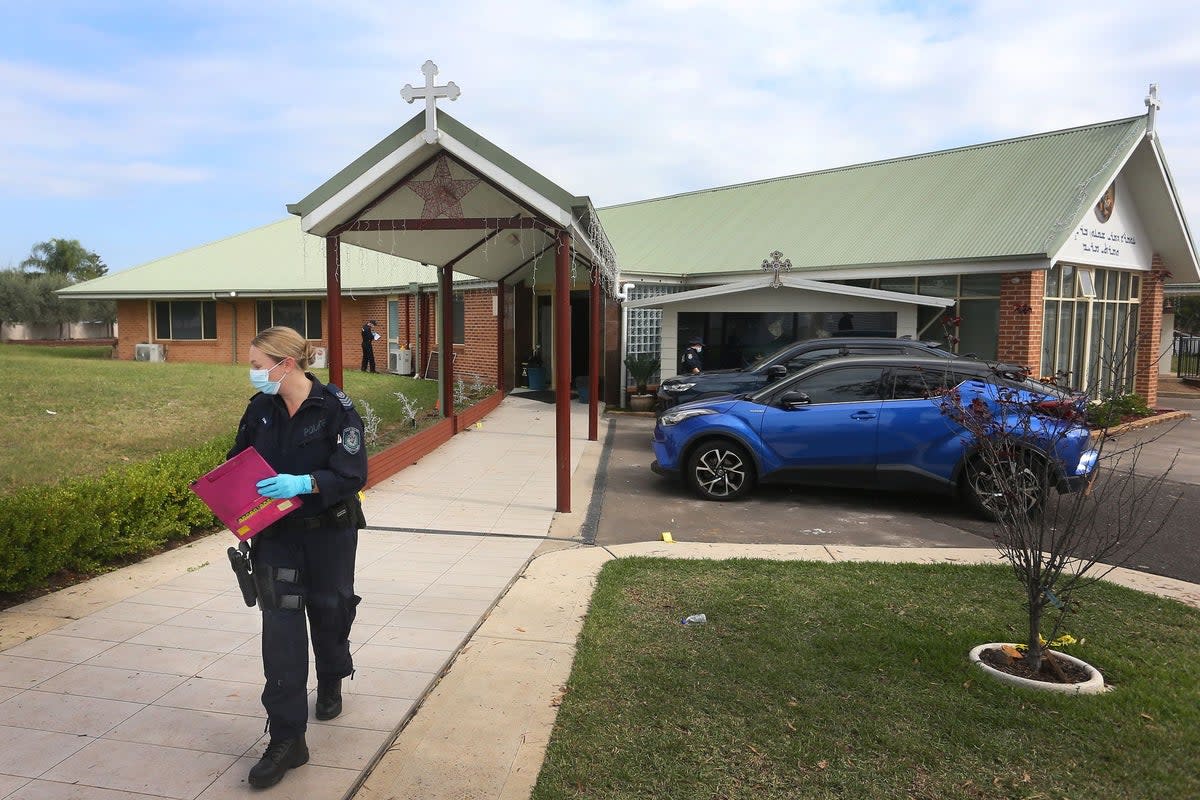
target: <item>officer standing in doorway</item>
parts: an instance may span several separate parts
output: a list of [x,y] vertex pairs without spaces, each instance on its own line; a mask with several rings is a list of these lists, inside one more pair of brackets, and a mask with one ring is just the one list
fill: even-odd
[[305,740],[307,720],[308,639],[305,620],[311,628],[317,678],[316,719],[329,720],[342,711],[341,681],[354,672],[348,639],[360,598],[354,594],[353,585],[358,529],[365,527],[358,496],[368,474],[362,422],[351,401],[337,386],[322,383],[305,371],[314,358],[314,347],[292,328],[278,326],[260,332],[249,344],[250,379],[256,390],[240,422],[230,457],[253,445],[278,475],[258,482],[258,492],[266,498],[299,498],[302,506],[252,539],[251,563],[262,616],[262,650],[266,683],[261,697],[268,716],[270,740],[262,759],[249,771],[248,782],[259,789],[275,785],[289,769],[307,763],[309,755]]
[[701,355],[703,346],[702,338],[694,337],[689,340],[689,346],[685,351],[681,358],[681,362],[684,374],[695,373],[700,373],[703,369],[703,364]]

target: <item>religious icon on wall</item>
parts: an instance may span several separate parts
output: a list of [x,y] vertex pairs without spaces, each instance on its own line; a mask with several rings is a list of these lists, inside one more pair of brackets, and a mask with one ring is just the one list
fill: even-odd
[[1114,181],[1108,188],[1095,207],[1095,213],[1099,222],[1103,223],[1108,221],[1113,211],[1115,204],[1116,185]]

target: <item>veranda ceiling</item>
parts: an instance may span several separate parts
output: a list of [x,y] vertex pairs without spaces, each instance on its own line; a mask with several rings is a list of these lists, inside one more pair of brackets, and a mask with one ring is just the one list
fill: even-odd
[[571,232],[573,248],[573,284],[586,286],[592,264],[600,268],[606,290],[614,293],[618,278],[616,258],[588,197],[572,195],[438,109],[436,142],[426,142],[424,114],[419,114],[299,202],[288,206],[288,211],[301,217],[301,229],[320,236],[338,234],[343,242],[436,266],[452,266],[456,272],[492,281],[516,282],[532,278],[541,286],[553,285],[556,234],[559,229]]

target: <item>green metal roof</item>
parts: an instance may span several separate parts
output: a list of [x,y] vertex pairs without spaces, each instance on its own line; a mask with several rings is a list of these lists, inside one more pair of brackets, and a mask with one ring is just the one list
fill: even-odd
[[[323,295],[326,290],[326,254],[324,238],[301,233],[298,217],[289,218],[135,267],[66,288],[60,292],[65,296],[117,299],[154,296],[195,297],[227,296],[234,292],[244,296]],[[343,244],[341,261],[343,293],[377,293],[391,287],[405,287],[411,282],[429,283],[436,280],[436,269],[402,258]]]
[[623,272],[686,276],[698,274],[756,270],[770,251],[779,250],[792,261],[792,270],[1045,257],[1054,254],[1145,133],[1145,116],[938,152],[713,189],[599,209],[600,220],[616,248]]

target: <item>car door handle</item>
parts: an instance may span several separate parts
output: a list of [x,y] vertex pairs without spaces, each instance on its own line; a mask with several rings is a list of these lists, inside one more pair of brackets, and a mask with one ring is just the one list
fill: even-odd
[[875,412],[869,411],[858,411],[851,415],[851,419],[864,420],[875,419],[877,415]]

